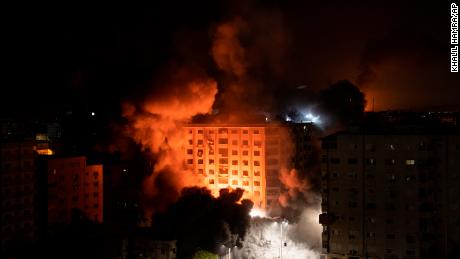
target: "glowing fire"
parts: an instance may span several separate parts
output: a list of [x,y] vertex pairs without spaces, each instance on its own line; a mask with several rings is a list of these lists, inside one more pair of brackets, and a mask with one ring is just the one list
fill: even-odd
[[257,217],[263,218],[268,216],[267,215],[265,211],[259,208],[253,208],[250,212],[250,214],[249,214],[252,218]]

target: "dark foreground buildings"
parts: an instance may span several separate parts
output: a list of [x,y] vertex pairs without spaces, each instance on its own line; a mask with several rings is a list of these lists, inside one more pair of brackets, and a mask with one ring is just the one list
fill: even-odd
[[361,129],[336,133],[327,137],[322,140],[322,214],[319,221],[323,226],[323,258],[451,258],[460,244],[460,135],[458,131],[431,130],[407,127],[403,129],[379,130],[365,130]]

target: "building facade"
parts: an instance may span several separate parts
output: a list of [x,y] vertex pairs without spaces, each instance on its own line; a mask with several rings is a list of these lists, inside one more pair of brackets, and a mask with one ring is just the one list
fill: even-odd
[[221,188],[240,188],[245,190],[243,198],[252,199],[256,208],[269,209],[276,207],[283,188],[279,178],[281,170],[295,168],[299,170],[308,170],[312,163],[312,144],[311,139],[312,123],[286,123],[282,124],[270,123],[263,124],[191,124],[186,126],[187,141],[185,149],[185,165],[196,174],[203,176],[206,186],[217,196]]
[[322,241],[323,251],[322,258],[448,258],[454,254],[454,249],[459,246],[460,235],[460,184],[460,135],[453,133],[419,133],[418,132],[382,132],[378,133],[346,132],[337,133],[323,139],[322,144],[321,168],[322,172],[322,213],[319,220],[323,227]]
[[36,147],[34,141],[22,141],[18,142],[4,142],[0,144],[0,148],[1,176],[0,180],[1,194],[1,217],[0,221],[1,231],[0,240],[1,238],[2,251],[7,250],[15,246],[35,239],[35,196],[36,192],[35,187],[35,162],[36,154],[35,149]]
[[85,156],[83,156],[81,157],[53,158],[48,160],[48,226],[52,228],[57,225],[64,225],[71,222],[74,209],[80,210],[89,219],[95,222],[102,222],[103,218],[103,165],[87,165]]

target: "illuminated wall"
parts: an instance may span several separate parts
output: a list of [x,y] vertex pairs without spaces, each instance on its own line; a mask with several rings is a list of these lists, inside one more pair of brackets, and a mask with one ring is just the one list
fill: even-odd
[[70,222],[72,214],[72,209],[76,208],[84,212],[89,219],[96,222],[102,222],[103,218],[103,165],[86,165],[86,157],[71,157],[69,158],[57,158],[48,160],[48,222],[50,225],[59,224],[65,224]]
[[280,183],[278,178],[281,162],[282,151],[281,146],[280,127],[276,125],[259,124],[249,125],[226,125],[204,124],[193,124],[186,127],[188,140],[186,148],[186,166],[193,170],[196,174],[203,175],[207,185],[214,195],[218,194],[219,190],[223,188],[241,188],[245,190],[244,197],[252,200],[256,207],[265,208],[274,202],[278,198],[280,191]]

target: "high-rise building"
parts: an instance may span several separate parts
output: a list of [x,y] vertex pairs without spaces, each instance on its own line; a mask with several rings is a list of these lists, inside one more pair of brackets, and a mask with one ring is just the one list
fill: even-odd
[[[203,176],[206,184],[213,194],[217,195],[222,188],[240,188],[245,190],[243,198],[251,199],[257,207],[264,209],[276,204],[282,189],[282,185],[279,178],[280,170],[292,166],[291,159],[297,151],[294,147],[288,124],[270,124],[191,124],[186,126],[187,136],[186,156],[185,163],[195,173]],[[298,153],[297,162],[301,163],[304,154]],[[301,126],[305,128],[305,134],[309,134],[306,124]],[[300,143],[309,139],[305,138]]]
[[366,132],[359,130],[353,132],[340,132],[324,138],[322,142],[322,213],[319,220],[323,227],[322,241],[323,251],[322,258],[447,258],[452,255],[460,240],[460,135],[456,133],[397,130],[374,132]]
[[80,157],[54,158],[48,160],[47,172],[48,174],[48,225],[53,228],[55,225],[67,224],[71,222],[73,213],[77,210],[84,213],[85,217],[95,222],[102,222],[103,218],[103,165],[87,165],[85,156]]
[[19,244],[23,245],[26,241],[31,241],[35,239],[35,222],[34,218],[35,214],[35,157],[36,159],[35,144],[33,141],[16,141],[14,142],[4,142],[0,143],[0,151],[1,175],[0,180],[1,194],[0,198],[1,202],[1,216],[0,220],[1,232],[0,238],[3,252]]

